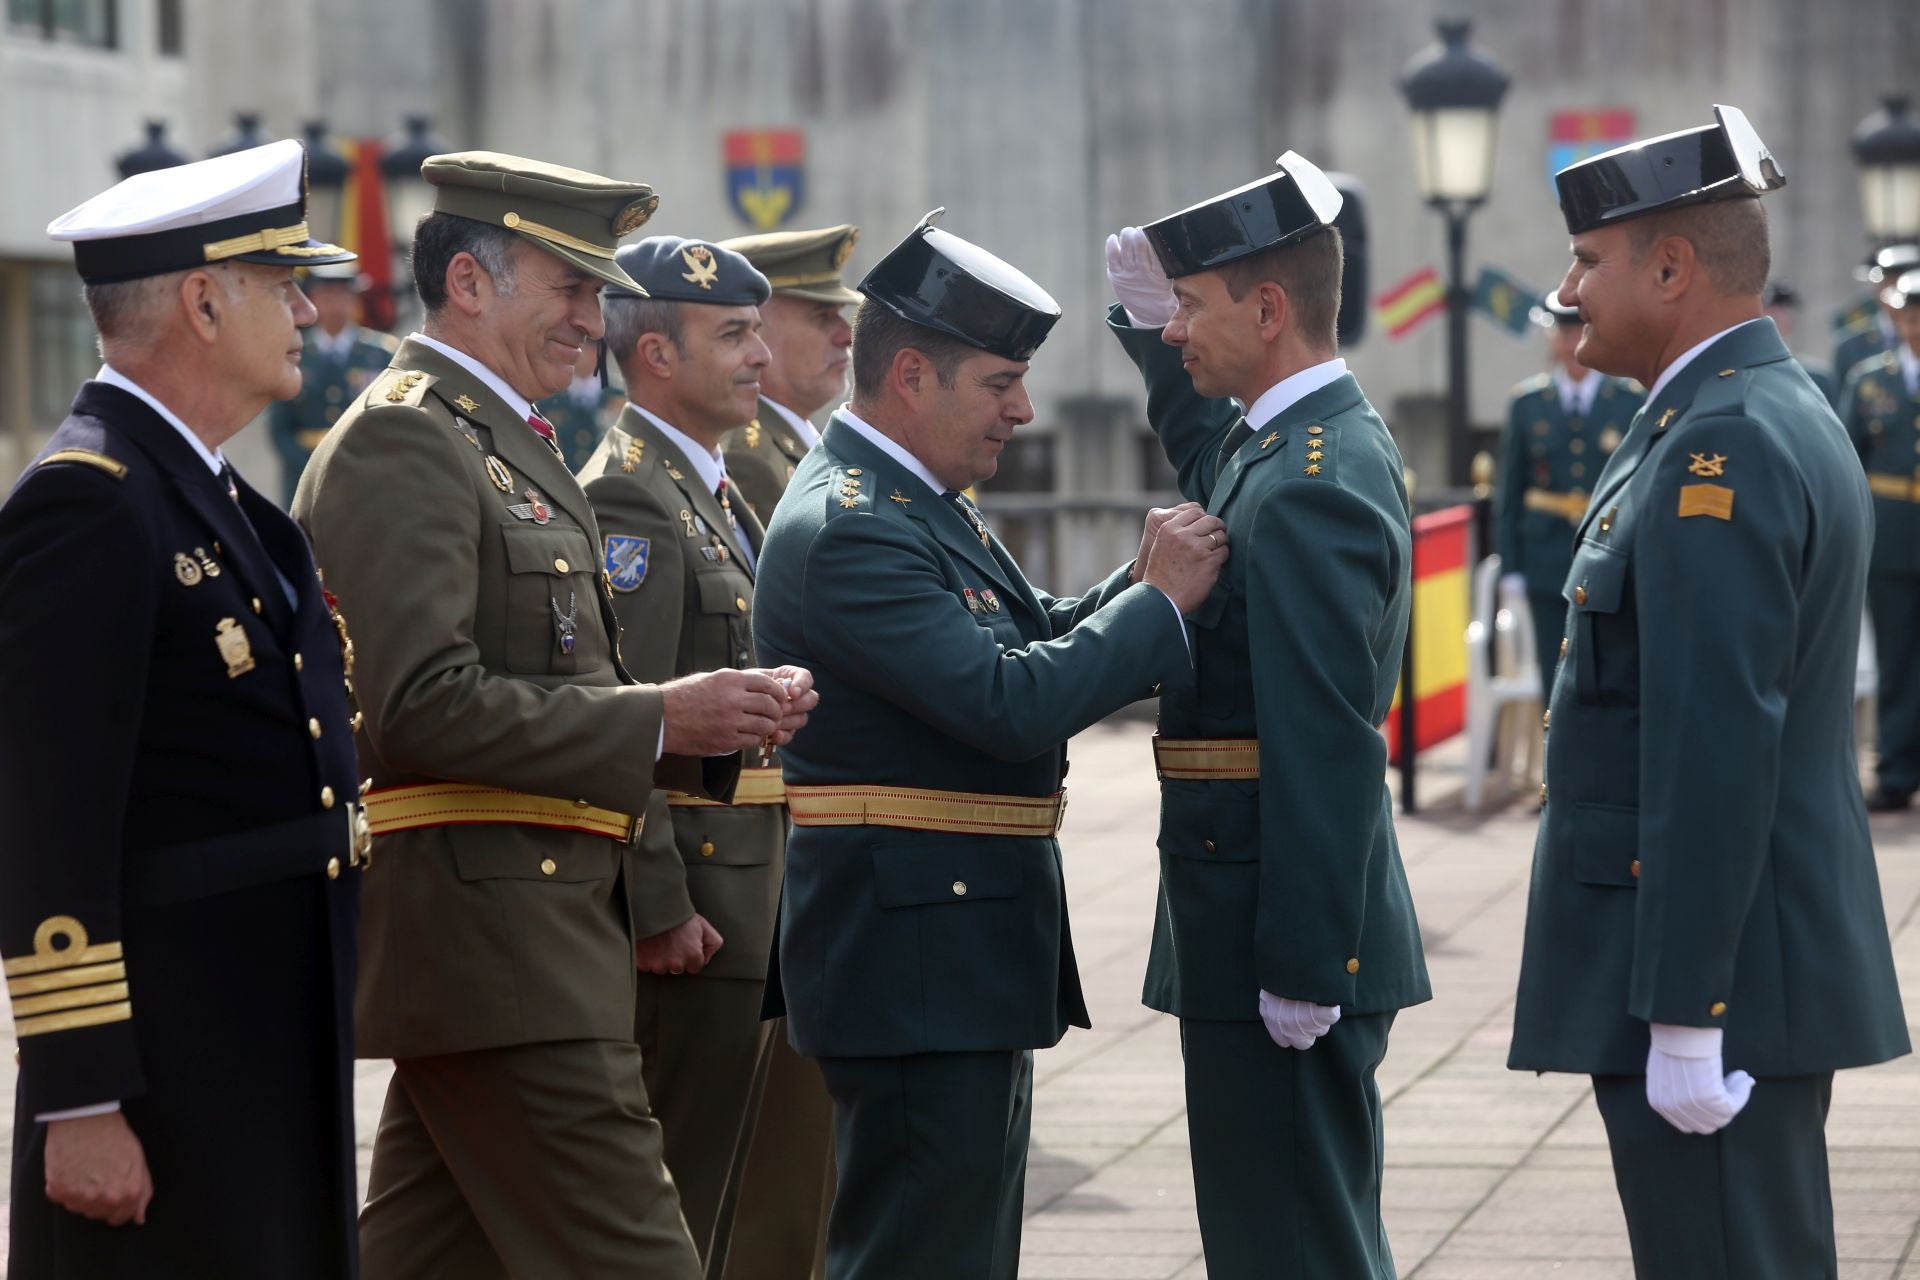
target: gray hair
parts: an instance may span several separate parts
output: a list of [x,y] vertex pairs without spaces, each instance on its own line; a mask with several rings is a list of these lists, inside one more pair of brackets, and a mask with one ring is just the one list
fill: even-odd
[[427,315],[438,313],[447,303],[446,272],[454,258],[463,252],[469,254],[491,278],[496,294],[510,297],[514,290],[516,270],[514,247],[523,242],[516,233],[495,225],[437,211],[422,219],[417,225],[409,259],[415,287]]
[[602,297],[602,313],[608,353],[625,376],[638,341],[648,333],[657,333],[667,340],[681,357],[685,355],[682,304],[678,301],[618,294]]
[[82,284],[82,297],[89,310],[98,338],[98,347],[103,359],[110,359],[110,349],[123,353],[149,347],[160,334],[183,280],[193,271],[205,271],[218,281],[229,304],[237,300],[243,283],[227,262],[119,282]]

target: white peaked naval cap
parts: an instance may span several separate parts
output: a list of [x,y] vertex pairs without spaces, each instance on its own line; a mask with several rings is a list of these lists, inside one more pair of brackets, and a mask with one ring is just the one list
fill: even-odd
[[306,153],[300,142],[285,140],[205,160],[131,176],[52,221],[47,230],[53,240],[74,243],[76,270],[87,284],[114,283],[233,260],[293,267],[353,261],[354,253],[311,238],[306,222]]

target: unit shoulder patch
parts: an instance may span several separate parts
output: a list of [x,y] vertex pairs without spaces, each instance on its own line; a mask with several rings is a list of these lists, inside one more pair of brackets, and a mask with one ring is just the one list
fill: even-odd
[[1734,491],[1731,487],[1714,484],[1689,484],[1681,487],[1678,500],[1678,517],[1683,518],[1705,516],[1730,522],[1733,507]]
[[110,476],[117,481],[124,480],[129,471],[127,465],[105,454],[90,450],[75,448],[69,448],[56,451],[41,459],[38,465],[43,466],[62,463],[80,464],[94,468]]
[[605,538],[604,566],[609,578],[609,585],[614,591],[627,593],[637,590],[645,581],[649,565],[650,538],[641,536],[609,534]]

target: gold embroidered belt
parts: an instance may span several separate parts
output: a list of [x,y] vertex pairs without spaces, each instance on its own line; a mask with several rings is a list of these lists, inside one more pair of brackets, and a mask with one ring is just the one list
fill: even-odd
[[1039,797],[934,790],[872,785],[820,786],[788,785],[787,800],[793,825],[803,827],[848,826],[875,826],[996,836],[1050,837],[1059,831],[1066,807],[1066,791]]
[[1172,739],[1154,735],[1153,746],[1157,773],[1161,779],[1188,780],[1257,779],[1259,775],[1258,739]]
[[[786,804],[788,798],[781,767],[775,766],[742,768],[731,806],[761,806]],[[678,791],[667,791],[667,802],[670,807],[728,807],[722,802]]]
[[633,844],[638,838],[645,817],[594,807],[584,800],[568,800],[470,784],[438,783],[383,788],[369,792],[364,801],[373,836],[426,827],[494,823],[517,824],[572,830]]
[[1529,487],[1525,491],[1522,499],[1526,510],[1542,512],[1562,517],[1572,524],[1577,524],[1585,516],[1590,500],[1587,494],[1575,492],[1561,492]]
[[1902,476],[1868,472],[1867,479],[1870,490],[1875,495],[1903,501],[1920,503],[1920,478],[1912,479]]

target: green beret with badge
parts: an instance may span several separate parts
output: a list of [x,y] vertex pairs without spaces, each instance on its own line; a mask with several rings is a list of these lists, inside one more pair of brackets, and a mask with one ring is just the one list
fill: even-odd
[[660,200],[649,185],[621,181],[557,165],[494,152],[472,151],[431,156],[421,166],[421,176],[436,188],[435,211],[504,227],[613,286],[632,289],[635,283],[613,263],[617,240],[640,228],[652,215]]
[[774,293],[799,300],[838,304],[858,304],[862,296],[845,285],[842,273],[858,241],[858,227],[848,223],[831,227],[811,230],[772,232],[734,238],[719,242],[719,246],[737,252],[767,276]]

